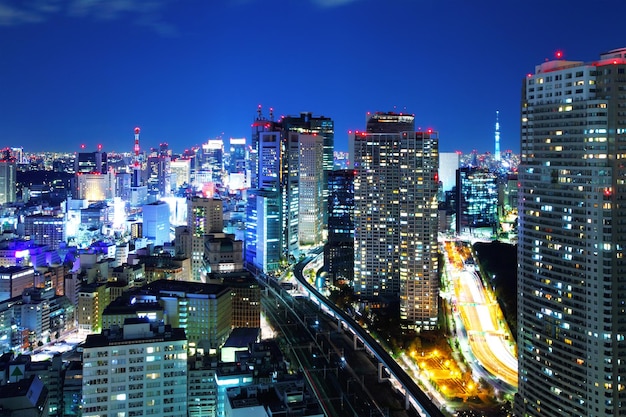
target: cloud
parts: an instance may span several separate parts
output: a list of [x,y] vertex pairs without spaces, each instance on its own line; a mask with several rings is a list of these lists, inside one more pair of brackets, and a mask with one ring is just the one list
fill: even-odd
[[168,5],[170,0],[21,0],[0,0],[0,26],[10,26],[39,23],[49,19],[56,15],[60,15],[78,18],[87,18],[104,21],[111,21],[131,17],[134,24],[149,28],[165,36],[173,36],[176,32],[175,27],[162,20],[163,9]]
[[[13,4],[10,2],[0,2],[0,26],[13,26],[22,24],[37,23],[45,20],[45,11],[40,9],[37,4],[31,4],[29,8],[22,5]],[[35,3],[41,3],[40,1]]]
[[321,7],[326,8],[338,7],[342,6],[359,1],[360,0],[312,0],[313,3]]

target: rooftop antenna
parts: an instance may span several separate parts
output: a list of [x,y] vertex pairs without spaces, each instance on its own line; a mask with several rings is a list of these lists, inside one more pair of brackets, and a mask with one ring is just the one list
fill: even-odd
[[141,172],[141,168],[139,158],[139,150],[140,152],[139,143],[139,138],[140,128],[135,126],[134,133],[134,153],[133,170],[131,182],[133,187],[136,187],[140,186]]

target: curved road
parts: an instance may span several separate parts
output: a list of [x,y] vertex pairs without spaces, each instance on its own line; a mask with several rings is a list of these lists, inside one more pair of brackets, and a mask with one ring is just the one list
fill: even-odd
[[[454,285],[456,300],[456,305],[469,339],[469,345],[472,353],[488,373],[512,387],[517,389],[518,379],[518,367],[516,354],[508,333],[498,323],[497,317],[501,317],[499,306],[487,293],[478,274],[467,267],[460,268],[457,261],[456,266],[451,272],[451,277]],[[446,245],[446,249],[453,251],[452,245]]]

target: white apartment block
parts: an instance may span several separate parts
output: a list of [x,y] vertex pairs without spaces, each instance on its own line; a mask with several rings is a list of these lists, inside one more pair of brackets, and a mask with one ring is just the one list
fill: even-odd
[[176,329],[143,319],[127,319],[123,327],[108,329],[101,333],[88,335],[83,351],[83,383],[82,387],[83,399],[82,415],[86,417],[187,417],[187,341],[184,330]]

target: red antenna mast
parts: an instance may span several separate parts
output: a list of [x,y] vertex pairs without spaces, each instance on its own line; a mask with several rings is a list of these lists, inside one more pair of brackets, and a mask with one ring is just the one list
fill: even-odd
[[139,166],[139,153],[140,149],[139,146],[139,137],[140,129],[139,127],[135,127],[134,132],[135,136],[134,149],[134,156],[135,154],[134,162],[134,166],[137,167]]

